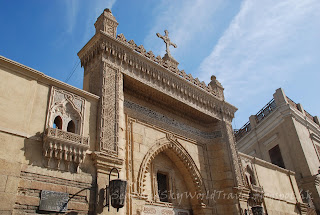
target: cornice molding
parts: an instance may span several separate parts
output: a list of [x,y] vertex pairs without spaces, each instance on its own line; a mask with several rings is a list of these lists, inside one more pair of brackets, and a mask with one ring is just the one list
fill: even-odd
[[82,66],[86,66],[97,56],[103,53],[108,57],[110,56],[118,60],[122,67],[121,72],[130,77],[141,82],[146,85],[151,87],[192,107],[202,112],[220,120],[224,119],[231,122],[237,109],[237,108],[226,102],[223,97],[223,92],[214,91],[211,86],[204,85],[204,82],[200,83],[198,79],[193,79],[192,75],[187,75],[182,71],[172,68],[164,62],[159,57],[155,58],[152,52],[146,52],[143,46],[137,46],[132,40],[128,42],[123,37],[118,35],[118,40],[102,32],[99,32],[85,45],[78,54],[81,61]]

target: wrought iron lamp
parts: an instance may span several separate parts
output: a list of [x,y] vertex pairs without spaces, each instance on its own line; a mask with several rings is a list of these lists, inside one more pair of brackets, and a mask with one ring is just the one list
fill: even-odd
[[254,206],[251,208],[252,210],[253,215],[263,215],[263,207],[261,206]]
[[[109,187],[107,184],[106,189],[106,206],[108,207],[108,211],[110,211],[110,200],[111,202],[111,206],[117,209],[117,213],[118,212],[120,207],[121,209],[124,205],[125,201],[126,191],[127,181],[119,179],[119,172],[117,168],[113,168],[110,170],[109,179]],[[112,180],[110,180],[111,174],[113,170],[116,170],[118,175],[118,179]]]

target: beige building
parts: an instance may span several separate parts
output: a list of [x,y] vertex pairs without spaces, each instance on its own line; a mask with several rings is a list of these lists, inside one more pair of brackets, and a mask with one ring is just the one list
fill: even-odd
[[320,129],[319,118],[316,116],[314,117],[304,110],[301,104],[296,103],[287,97],[281,88],[276,90],[272,100],[261,110],[257,114],[250,117],[250,121],[241,128],[235,132],[237,149],[244,153],[267,161],[281,167],[295,172],[296,179],[302,194],[306,203],[308,203],[312,206],[309,196],[311,193],[312,201],[319,213],[320,207],[320,200],[319,196],[320,192],[318,171],[320,164],[319,160],[320,146]]
[[[223,88],[213,75],[208,85],[178,69],[178,63],[170,54],[169,45],[177,46],[170,42],[167,30],[164,36],[157,34],[167,44],[167,53],[163,58],[145,50],[143,46],[116,34],[118,22],[107,8],[95,22],[96,33],[78,54],[84,69],[83,91],[49,77],[40,72],[0,56],[0,149],[0,214],[33,214],[62,212],[68,214],[117,214],[140,215],[161,214],[165,215],[248,214],[261,207],[266,214],[306,214],[306,206],[302,201],[293,173],[261,160],[240,153],[236,150],[231,122],[237,109],[225,101]],[[106,203],[106,194],[110,170],[115,167],[118,169],[120,178],[127,181],[125,204],[118,212],[111,207],[109,212]],[[111,174],[111,179],[118,178],[115,171]]]

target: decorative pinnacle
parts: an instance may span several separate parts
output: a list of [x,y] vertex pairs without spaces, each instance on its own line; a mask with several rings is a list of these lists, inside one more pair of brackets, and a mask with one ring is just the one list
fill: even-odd
[[163,36],[158,33],[155,34],[164,41],[166,45],[166,52],[168,56],[168,57],[173,58],[171,55],[169,48],[170,44],[171,45],[175,48],[177,48],[177,45],[171,42],[169,37],[168,36],[169,32],[167,30],[163,31],[165,32],[165,35]]

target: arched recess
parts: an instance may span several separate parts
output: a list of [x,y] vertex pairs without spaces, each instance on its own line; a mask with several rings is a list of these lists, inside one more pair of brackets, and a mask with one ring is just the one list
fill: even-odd
[[247,165],[246,172],[248,175],[250,184],[252,185],[256,185],[256,182],[254,173],[252,169],[249,165]]
[[137,184],[138,189],[138,193],[142,196],[148,195],[145,193],[147,184],[146,185],[146,181],[147,173],[150,172],[151,164],[153,160],[159,153],[163,152],[178,166],[180,171],[185,177],[185,181],[188,189],[191,194],[196,196],[195,198],[191,198],[190,200],[193,207],[197,207],[199,211],[199,207],[206,205],[206,198],[201,198],[200,195],[206,195],[206,189],[200,172],[198,168],[190,155],[187,151],[177,140],[172,134],[167,134],[167,138],[161,139],[156,142],[149,150],[144,157],[141,165],[139,170]]
[[[66,109],[66,113],[67,117],[66,120],[68,120],[68,124],[66,125],[69,125],[70,119],[74,124],[74,132],[72,133],[80,134],[81,136],[82,132],[82,117],[80,113],[77,110],[75,106],[72,101],[68,100],[68,101],[65,105]],[[67,131],[67,128],[66,129]]]
[[68,99],[67,99],[62,102],[56,104],[51,108],[50,113],[50,120],[49,124],[52,128],[53,122],[56,117],[57,116],[61,116],[62,120],[62,130],[66,131],[68,130],[68,126],[70,122],[74,123],[73,133],[79,134],[82,135],[83,125],[83,120],[81,115],[78,111],[73,103],[73,102]]

